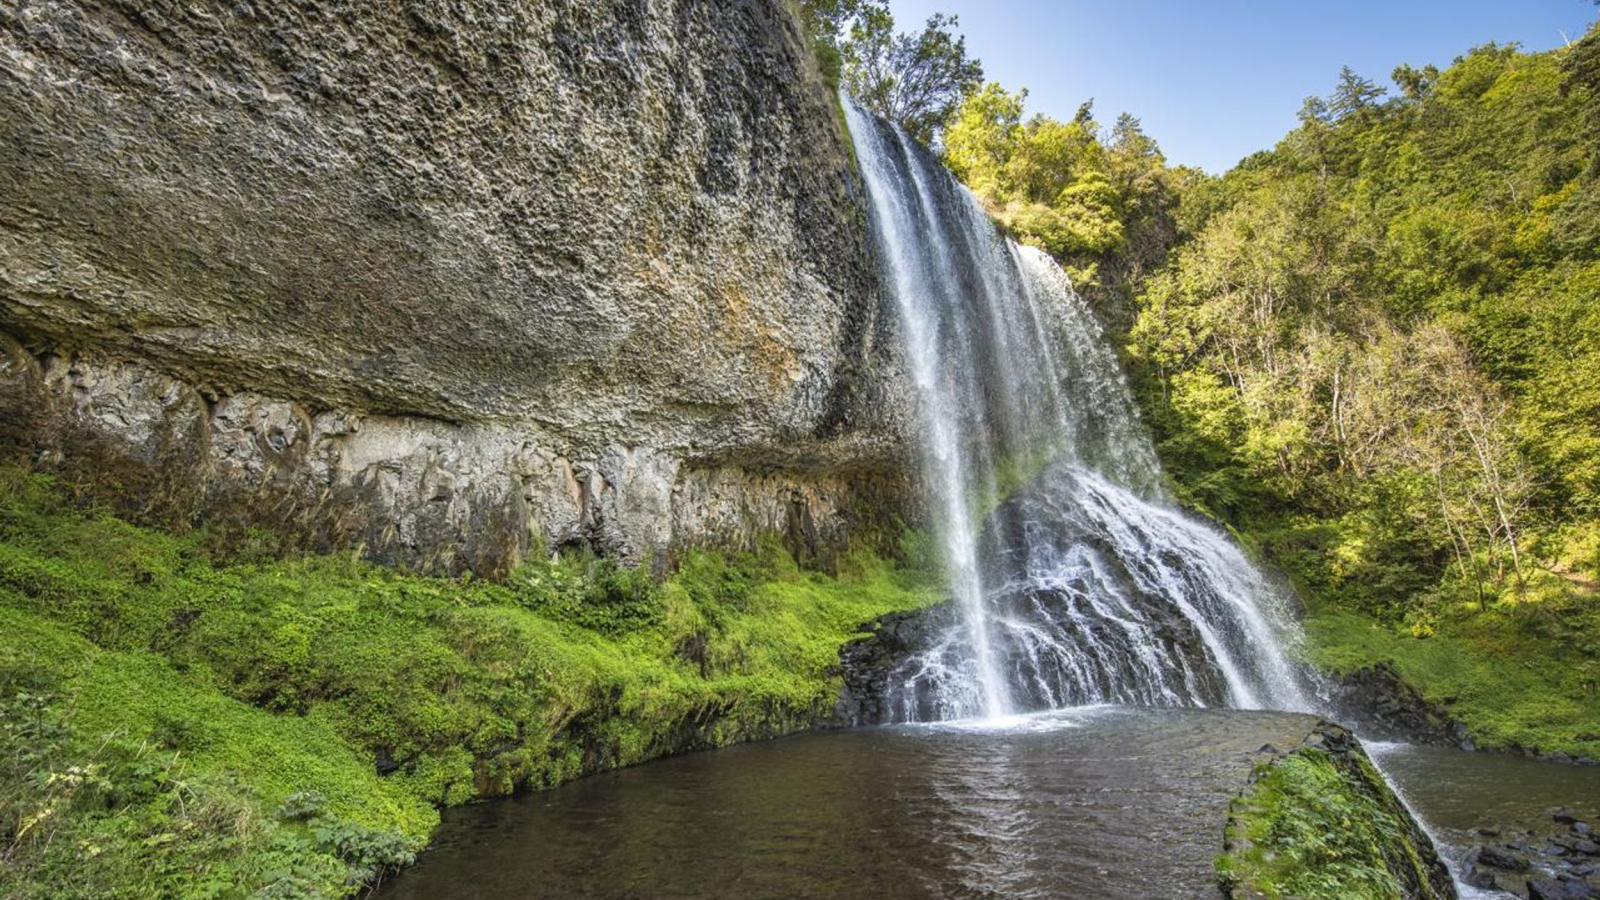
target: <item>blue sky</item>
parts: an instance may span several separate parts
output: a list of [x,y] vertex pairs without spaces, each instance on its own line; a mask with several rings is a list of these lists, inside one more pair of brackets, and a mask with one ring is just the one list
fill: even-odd
[[1069,119],[1082,101],[1093,97],[1098,120],[1109,125],[1122,110],[1137,115],[1171,160],[1221,172],[1255,150],[1269,148],[1292,127],[1305,96],[1329,93],[1343,64],[1390,88],[1389,73],[1400,63],[1445,65],[1469,48],[1490,41],[1519,42],[1529,50],[1549,49],[1580,36],[1596,15],[1593,4],[1576,0],[1219,0],[889,0],[899,28],[910,31],[934,12],[957,13],[970,50],[984,62],[986,76],[1012,89],[1029,88],[1029,110]]

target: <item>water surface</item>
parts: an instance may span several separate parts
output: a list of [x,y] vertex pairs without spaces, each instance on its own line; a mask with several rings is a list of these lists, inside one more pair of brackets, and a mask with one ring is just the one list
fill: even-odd
[[[1600,825],[1600,768],[1553,763],[1517,756],[1485,752],[1471,753],[1451,748],[1368,742],[1369,753],[1435,840],[1441,853],[1459,877],[1483,844],[1525,840],[1520,831],[1542,836],[1566,831],[1566,826],[1552,822],[1552,811],[1566,807],[1592,824]],[[1462,896],[1471,900],[1509,895],[1463,887]],[[1478,829],[1500,831],[1498,836],[1483,836]]]
[[669,759],[576,782],[553,790],[450,812],[431,851],[379,896],[436,900],[760,900],[764,898],[919,900],[926,898],[1217,898],[1212,862],[1219,850],[1226,810],[1264,744],[1291,747],[1305,736],[1317,718],[1290,713],[1102,707],[1015,719],[1003,725],[899,726],[813,734]]

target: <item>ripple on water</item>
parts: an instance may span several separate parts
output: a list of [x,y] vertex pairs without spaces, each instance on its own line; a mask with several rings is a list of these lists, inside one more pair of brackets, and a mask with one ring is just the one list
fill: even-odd
[[737,900],[826,897],[835,900],[932,900],[936,898],[1215,898],[1213,870],[1227,807],[1264,743],[1287,748],[1301,739],[1317,719],[1292,713],[1098,707],[992,721],[831,732],[686,756],[582,780],[554,790],[450,812],[435,849],[381,893],[384,898],[444,900],[625,900]]

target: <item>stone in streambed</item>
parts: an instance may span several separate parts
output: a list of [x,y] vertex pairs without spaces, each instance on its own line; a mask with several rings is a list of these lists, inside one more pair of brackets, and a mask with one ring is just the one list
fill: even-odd
[[1491,872],[1480,869],[1475,865],[1469,865],[1462,881],[1469,886],[1481,889],[1497,889],[1498,885],[1494,876]]
[[1529,900],[1587,900],[1594,896],[1594,891],[1586,882],[1573,876],[1562,874],[1554,878],[1528,879],[1527,886]]
[[1495,868],[1510,871],[1527,871],[1530,867],[1527,858],[1518,854],[1508,847],[1503,846],[1485,846],[1480,848],[1476,859],[1478,863]]

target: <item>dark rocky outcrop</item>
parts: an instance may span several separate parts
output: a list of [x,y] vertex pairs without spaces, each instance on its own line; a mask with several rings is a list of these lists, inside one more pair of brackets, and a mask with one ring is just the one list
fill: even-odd
[[1330,712],[1371,738],[1421,744],[1461,747],[1470,750],[1476,748],[1465,725],[1451,716],[1446,705],[1428,702],[1415,687],[1404,680],[1391,663],[1379,664],[1336,675],[1328,685]]
[[[1186,615],[1175,592],[1159,590],[1159,577],[1139,577],[1134,567],[1150,565],[1150,559],[1134,558],[1111,543],[1100,520],[1061,499],[1078,496],[1066,485],[1077,476],[1069,466],[1054,464],[994,509],[985,523],[980,542],[980,563],[992,619],[1005,621],[1009,627],[990,629],[997,669],[1008,674],[1008,698],[1014,710],[1024,712],[1097,702],[1143,705],[1227,705],[1229,690],[1193,619]],[[949,602],[920,611],[894,614],[868,625],[871,635],[848,646],[840,653],[845,685],[839,705],[841,717],[857,724],[937,719],[937,682],[913,671],[930,667],[956,671],[971,657],[957,608]],[[1063,577],[1040,578],[1030,571],[1044,557],[1078,562],[1054,567]],[[1173,570],[1187,573],[1185,560],[1165,560]]]
[[1546,879],[1530,879],[1527,883],[1528,900],[1587,900],[1596,894],[1587,882],[1573,876],[1567,875]]
[[1330,712],[1344,722],[1348,722],[1370,738],[1418,744],[1455,747],[1469,752],[1483,749],[1520,755],[1556,763],[1600,767],[1600,761],[1587,757],[1576,757],[1561,751],[1548,752],[1514,743],[1482,748],[1467,724],[1453,715],[1450,708],[1455,699],[1447,697],[1438,702],[1428,700],[1418,688],[1406,680],[1392,663],[1380,662],[1374,665],[1344,672],[1324,672],[1321,680],[1325,701]]
[[0,322],[0,440],[48,466],[80,470],[119,498],[183,517],[215,510],[313,533],[316,543],[364,546],[373,556],[492,571],[512,561],[534,541],[582,541],[640,560],[695,541],[744,541],[767,529],[825,546],[847,540],[905,503],[895,356],[846,137],[796,21],[780,0],[460,0],[221,2],[33,0],[0,8]]
[[957,621],[958,615],[953,603],[945,602],[923,610],[888,614],[868,625],[870,635],[847,644],[840,653],[843,682],[836,710],[838,720],[851,725],[867,725],[895,721],[897,717],[891,707],[891,687],[898,684],[899,671],[906,660],[932,647]]

